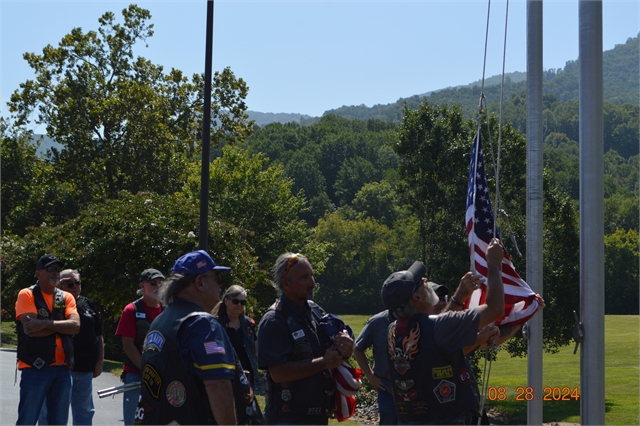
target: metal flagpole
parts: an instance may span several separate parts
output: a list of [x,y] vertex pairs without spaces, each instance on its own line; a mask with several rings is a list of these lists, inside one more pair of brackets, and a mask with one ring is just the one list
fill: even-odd
[[[543,2],[539,0],[527,0],[527,168],[527,281],[534,292],[543,296],[543,154],[543,122],[542,118],[543,102]],[[533,395],[543,395],[543,378],[542,350],[543,340],[543,311],[540,311],[528,321],[528,386],[534,389]],[[528,402],[527,425],[540,425],[543,421],[543,401],[538,397]]]
[[604,220],[603,135],[603,53],[602,30],[602,2],[598,0],[579,0],[579,119],[580,193],[580,319],[584,328],[584,338],[580,353],[580,374],[581,392],[580,396],[581,424],[590,425],[605,425],[604,370]]
[[206,40],[205,64],[204,83],[204,99],[203,120],[202,143],[202,159],[201,182],[200,209],[199,249],[203,250],[207,250],[208,246],[208,201],[209,197],[210,137],[211,115],[212,67],[213,45],[214,0],[207,0]]

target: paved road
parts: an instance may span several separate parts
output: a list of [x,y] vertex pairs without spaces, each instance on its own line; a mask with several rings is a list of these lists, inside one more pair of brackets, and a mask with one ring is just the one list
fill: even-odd
[[[14,425],[17,419],[19,399],[19,394],[20,372],[17,372],[17,381],[15,385],[14,384],[16,361],[16,355],[15,350],[0,349],[0,424],[5,425]],[[122,410],[122,394],[101,399],[96,394],[97,390],[120,385],[120,379],[110,373],[104,373],[97,378],[93,380],[93,396],[96,412],[93,421],[94,425],[123,425]],[[71,424],[71,414],[69,414],[69,424]]]

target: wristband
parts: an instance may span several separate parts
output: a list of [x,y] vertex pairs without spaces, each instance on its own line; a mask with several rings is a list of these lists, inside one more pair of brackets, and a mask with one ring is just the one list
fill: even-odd
[[464,305],[465,304],[458,302],[453,296],[450,298],[450,302],[451,301],[457,305],[463,307]]

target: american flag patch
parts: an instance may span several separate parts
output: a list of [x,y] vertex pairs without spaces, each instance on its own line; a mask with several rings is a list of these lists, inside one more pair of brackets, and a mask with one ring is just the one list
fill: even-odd
[[209,342],[204,342],[204,346],[206,354],[225,354],[226,352],[223,344],[219,342],[215,341],[207,341]]
[[197,264],[197,268],[199,269],[206,266],[207,264],[207,262],[206,261],[202,261],[198,263]]

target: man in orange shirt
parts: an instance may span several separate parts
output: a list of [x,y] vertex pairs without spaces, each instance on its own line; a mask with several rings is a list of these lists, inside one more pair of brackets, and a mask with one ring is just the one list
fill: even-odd
[[48,424],[66,424],[68,420],[71,386],[71,368],[73,364],[73,351],[72,336],[79,332],[80,322],[75,300],[71,294],[56,288],[60,278],[60,271],[64,263],[52,254],[46,254],[37,261],[35,276],[38,280],[34,286],[20,290],[16,304],[16,319],[18,339],[18,367],[21,371],[19,411],[17,425],[35,425],[45,398],[47,399],[48,417]]

